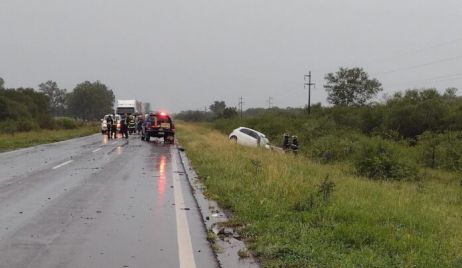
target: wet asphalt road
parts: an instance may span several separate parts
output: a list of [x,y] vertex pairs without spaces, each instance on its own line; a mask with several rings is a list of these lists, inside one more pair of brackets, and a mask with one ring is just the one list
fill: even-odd
[[36,268],[75,267],[217,267],[217,262],[206,239],[206,234],[175,146],[142,142],[136,134],[128,139],[109,140],[100,134],[87,137],[14,151],[0,154],[0,268],[32,267]]

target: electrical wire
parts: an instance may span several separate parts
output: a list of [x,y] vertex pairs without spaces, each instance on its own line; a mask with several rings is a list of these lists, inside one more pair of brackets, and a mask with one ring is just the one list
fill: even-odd
[[453,81],[462,80],[462,73],[458,74],[448,75],[442,76],[438,76],[426,79],[419,80],[407,81],[402,83],[387,85],[389,87],[395,87],[407,85],[411,84],[428,83],[436,83],[449,81]]
[[385,75],[401,71],[416,69],[421,68],[435,64],[452,61],[456,61],[457,60],[462,59],[462,55],[457,56],[448,58],[444,58],[433,61],[411,66],[404,67],[391,70],[377,73],[372,74],[372,76],[383,75]]

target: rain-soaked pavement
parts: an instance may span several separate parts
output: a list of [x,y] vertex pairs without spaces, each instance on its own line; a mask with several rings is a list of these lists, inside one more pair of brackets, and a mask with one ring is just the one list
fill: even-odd
[[206,233],[194,200],[175,146],[143,142],[135,135],[127,139],[108,140],[100,134],[87,137],[14,151],[0,154],[0,268],[32,267],[36,268],[71,267],[143,267],[217,267],[217,262],[206,238]]

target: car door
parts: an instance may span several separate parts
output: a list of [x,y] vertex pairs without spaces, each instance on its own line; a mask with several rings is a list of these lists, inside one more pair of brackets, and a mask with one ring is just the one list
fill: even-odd
[[246,129],[244,128],[240,130],[241,134],[241,137],[240,142],[238,138],[238,142],[242,144],[243,145],[256,147],[257,145],[257,140],[253,135],[253,131],[249,130],[251,129]]

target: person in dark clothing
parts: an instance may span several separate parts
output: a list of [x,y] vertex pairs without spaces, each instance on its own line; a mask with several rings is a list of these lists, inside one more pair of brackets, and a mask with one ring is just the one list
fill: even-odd
[[282,147],[284,150],[288,150],[290,146],[289,135],[288,133],[284,133],[283,138],[283,142]]
[[137,124],[137,133],[140,134],[141,134],[142,128],[143,120],[142,116],[138,116],[137,121],[138,119]]
[[128,140],[128,117],[126,113],[123,119],[122,117],[122,119],[120,125],[122,136],[123,138],[127,138]]
[[109,140],[112,136],[112,130],[114,123],[114,122],[111,115],[110,114],[106,120],[107,130],[107,136]]
[[293,153],[296,154],[298,153],[299,146],[298,137],[296,136],[292,136],[292,142],[290,146]]

